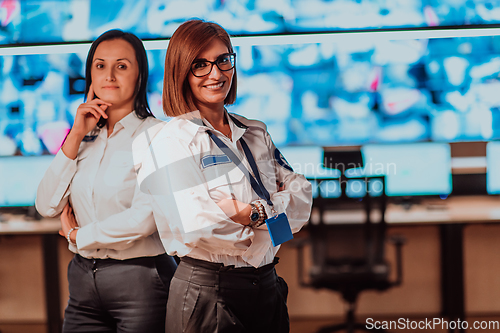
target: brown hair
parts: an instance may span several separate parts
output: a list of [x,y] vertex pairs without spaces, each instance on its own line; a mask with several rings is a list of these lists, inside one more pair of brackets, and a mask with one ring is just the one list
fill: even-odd
[[[215,38],[219,38],[227,47],[230,53],[234,52],[229,35],[221,26],[215,23],[198,20],[189,20],[180,25],[171,37],[167,50],[165,61],[165,66],[163,92],[162,98],[164,113],[168,116],[178,116],[193,111],[197,109],[194,102],[190,86],[187,78],[190,73],[190,69],[193,62],[196,58]],[[224,101],[225,105],[234,103],[236,98],[237,78],[235,69],[231,87]]]

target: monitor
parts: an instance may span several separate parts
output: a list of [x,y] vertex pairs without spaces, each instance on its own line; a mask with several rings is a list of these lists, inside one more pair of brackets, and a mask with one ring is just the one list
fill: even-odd
[[33,206],[35,202],[36,193],[38,186],[54,157],[53,155],[45,155],[41,156],[20,156],[0,157],[0,173],[3,177],[0,177],[0,207],[14,207]]
[[311,182],[312,188],[312,194],[313,198],[317,198],[320,192],[322,197],[329,198],[336,198],[340,196],[340,188],[338,180],[332,180],[332,178],[339,178],[340,174],[339,170],[327,168],[324,167],[324,151],[322,147],[318,146],[289,146],[279,149],[282,155],[290,165],[296,173],[302,174]]
[[[305,36],[282,36],[236,37],[232,39],[237,54],[238,94],[236,101],[228,110],[246,117],[263,121],[277,146],[357,146],[365,144],[394,144],[433,141],[437,142],[486,141],[500,139],[499,94],[500,84],[496,78],[500,73],[500,58],[496,56],[499,37],[487,36],[485,31],[473,30],[474,36],[462,37],[464,31],[456,32],[457,37],[441,38],[433,31],[419,31],[417,35],[406,32],[394,32],[389,34],[367,33],[362,35],[340,34],[313,34]],[[72,125],[78,105],[83,102],[85,86],[85,61],[89,44],[66,44],[0,49],[0,70],[9,75],[0,76],[0,155],[34,155],[55,154]],[[159,118],[164,118],[161,101],[166,44],[149,41],[144,43],[148,51],[149,68],[148,97],[152,112]],[[488,33],[500,33],[500,29]]]
[[0,44],[49,43],[84,41],[95,38],[107,29],[116,28],[132,32],[144,39],[163,38],[170,37],[177,27],[184,21],[194,17],[220,23],[232,35],[252,35],[363,30],[408,28],[493,25],[500,22],[495,1],[462,1],[452,0],[430,1],[334,1],[325,0],[261,1],[236,0],[228,1],[170,0],[65,0],[13,0],[2,2],[0,21],[2,28],[0,32]]
[[322,147],[318,146],[289,146],[287,147],[280,148],[281,153],[296,173],[303,174],[308,179],[320,179],[339,178],[340,174],[339,170],[326,168],[324,166],[324,151]]
[[364,162],[364,172],[368,175],[386,175],[386,195],[391,196],[449,195],[452,190],[451,159],[451,153],[449,144],[445,143],[436,143],[426,142],[424,143],[402,144],[383,145],[379,144],[366,145],[362,147],[362,151]]
[[487,168],[486,176],[487,194],[500,194],[500,142],[492,141],[487,144],[486,148],[486,152]]

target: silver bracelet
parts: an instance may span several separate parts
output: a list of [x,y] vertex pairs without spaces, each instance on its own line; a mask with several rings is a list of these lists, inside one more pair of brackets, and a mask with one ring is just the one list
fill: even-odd
[[70,229],[66,236],[66,238],[69,244],[76,246],[77,244],[72,242],[70,238],[71,233],[75,230],[77,230],[81,228],[79,227],[74,227]]

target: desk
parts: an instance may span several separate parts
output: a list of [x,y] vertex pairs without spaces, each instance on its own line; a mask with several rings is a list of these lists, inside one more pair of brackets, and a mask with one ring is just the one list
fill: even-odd
[[[391,203],[387,205],[386,216],[386,223],[390,226],[405,226],[434,224],[439,226],[440,231],[441,263],[441,303],[442,314],[451,320],[464,319],[465,314],[464,307],[464,276],[463,253],[463,229],[467,224],[484,223],[500,223],[500,196],[460,196],[458,197],[451,197],[445,200],[437,199],[423,199],[420,203],[409,206],[397,205]],[[364,211],[328,210],[323,216],[325,223],[362,223],[364,219]],[[374,210],[371,221],[379,221],[380,213]],[[315,212],[312,218],[313,223],[320,216]]]
[[[396,225],[401,226],[405,225],[440,224],[460,224],[483,223],[500,223],[500,196],[461,196],[459,197],[451,197],[444,200],[438,199],[424,199],[420,203],[407,206],[391,203],[387,205],[385,220],[388,225]],[[327,210],[323,216],[325,223],[330,223],[343,222],[360,223],[364,222],[364,212],[356,210],[341,210]],[[378,221],[381,214],[377,211],[373,211],[371,216],[373,221]],[[318,212],[313,212],[312,220],[316,221],[319,216],[315,216]]]
[[21,216],[6,214],[1,215],[7,222],[0,222],[0,235],[25,235],[29,234],[42,235],[45,296],[46,304],[46,313],[48,329],[48,333],[60,333],[62,329],[61,320],[60,289],[58,260],[59,262],[58,243],[60,224],[60,219],[45,219],[38,221],[25,221]]

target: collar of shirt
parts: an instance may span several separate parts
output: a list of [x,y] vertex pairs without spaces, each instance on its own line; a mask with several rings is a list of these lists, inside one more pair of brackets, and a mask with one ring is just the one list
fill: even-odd
[[[117,135],[117,133],[123,130],[123,135],[127,135],[132,138],[134,134],[144,120],[137,117],[137,116],[134,110],[117,122],[114,127],[113,132],[111,136]],[[99,136],[106,135],[107,137],[107,130],[105,131],[101,129]]]
[[[202,117],[199,111],[194,111],[179,117],[189,120],[186,125],[186,127],[193,138],[198,132],[205,132],[208,130],[212,130],[220,133],[219,131],[215,130],[211,124],[206,120]],[[232,135],[232,141],[235,142],[239,140],[243,135],[248,128],[249,127],[242,123],[237,119],[229,114],[226,109],[225,114],[231,129]]]

